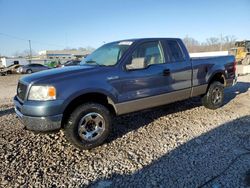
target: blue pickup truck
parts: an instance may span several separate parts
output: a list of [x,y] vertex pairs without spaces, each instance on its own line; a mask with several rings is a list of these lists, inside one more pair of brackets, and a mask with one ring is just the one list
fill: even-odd
[[74,66],[44,71],[23,77],[18,81],[17,94],[14,98],[15,108],[16,113],[27,129],[35,131],[49,131],[63,128],[67,139],[78,148],[83,149],[89,149],[97,146],[103,143],[110,133],[112,122],[112,117],[154,107],[163,105],[197,96],[201,96],[202,104],[209,109],[217,109],[223,105],[224,93],[224,88],[235,84],[236,80],[236,76],[235,72],[236,66],[234,56],[207,57],[199,58],[190,58],[187,50],[183,43],[180,39],[172,38],[144,38],[140,39],[123,40],[105,44],[84,59],[79,66]]

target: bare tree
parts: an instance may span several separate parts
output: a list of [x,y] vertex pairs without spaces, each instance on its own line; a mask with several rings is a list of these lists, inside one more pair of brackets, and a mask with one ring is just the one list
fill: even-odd
[[198,41],[193,38],[186,36],[183,40],[184,43],[190,52],[194,52],[197,51],[200,45]]
[[96,49],[90,46],[86,46],[88,47],[79,47],[78,50],[83,51],[91,52],[95,50]]
[[223,37],[223,49],[226,50],[227,50],[235,46],[236,38],[235,36],[227,36]]
[[[21,57],[19,58],[24,57],[29,57],[30,55],[30,50],[27,49],[21,52],[19,51],[14,52],[12,55],[16,57]],[[37,55],[37,51],[36,53],[33,49],[32,51],[32,55],[35,56]]]
[[211,37],[206,39],[206,42],[201,43],[193,38],[186,36],[183,40],[189,51],[190,52],[201,52],[214,51],[218,51],[222,50],[225,51],[229,50],[233,47],[234,47],[236,41],[236,37],[234,36],[229,36]]

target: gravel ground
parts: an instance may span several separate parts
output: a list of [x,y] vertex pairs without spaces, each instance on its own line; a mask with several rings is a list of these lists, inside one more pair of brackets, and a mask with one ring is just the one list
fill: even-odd
[[15,93],[16,82],[19,76],[12,76],[0,77],[0,181],[0,187],[122,187],[199,187],[205,183],[204,187],[250,187],[250,88],[250,75],[239,78],[238,84],[234,87],[226,90],[226,101],[223,107],[214,111],[202,107],[199,98],[179,102],[155,109],[123,116],[115,119],[112,135],[104,145],[89,151],[78,151],[65,140],[63,131],[49,134],[37,134],[24,130],[22,125],[15,116],[11,99]]
[[5,76],[0,76],[0,105],[3,104],[7,104],[12,102],[12,98],[13,98],[16,92],[17,82],[17,80],[22,76],[20,75],[15,74],[11,75]]

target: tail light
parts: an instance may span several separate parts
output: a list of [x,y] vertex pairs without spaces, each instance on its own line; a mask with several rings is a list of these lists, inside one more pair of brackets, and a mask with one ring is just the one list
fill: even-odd
[[235,61],[234,60],[233,67],[233,71],[235,74],[236,70],[237,62]]

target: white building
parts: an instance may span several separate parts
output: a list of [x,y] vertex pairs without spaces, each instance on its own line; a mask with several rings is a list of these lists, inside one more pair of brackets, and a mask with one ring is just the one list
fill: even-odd
[[45,51],[40,51],[39,54],[40,58],[45,59],[48,61],[56,61],[65,62],[69,60],[76,59],[81,59],[90,53],[86,52],[88,51],[71,50],[43,50]]
[[24,65],[28,64],[30,62],[25,58],[18,58],[6,57],[2,57],[0,63],[0,67],[7,67],[13,64],[17,64]]

